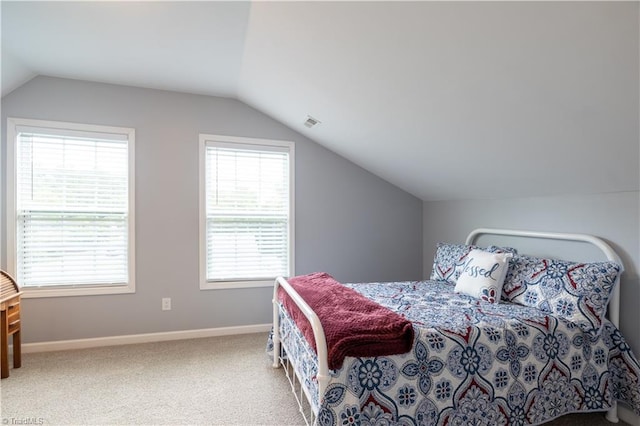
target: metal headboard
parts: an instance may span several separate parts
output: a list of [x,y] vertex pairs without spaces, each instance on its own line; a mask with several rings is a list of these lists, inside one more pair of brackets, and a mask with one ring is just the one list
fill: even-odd
[[597,237],[585,234],[547,232],[516,230],[484,228],[479,228],[470,232],[466,239],[466,244],[473,244],[480,235],[497,235],[532,238],[570,241],[590,243],[595,246],[605,255],[608,260],[618,263],[622,269],[618,275],[609,303],[608,310],[608,319],[617,327],[619,327],[620,299],[620,276],[625,268],[619,256],[608,243]]

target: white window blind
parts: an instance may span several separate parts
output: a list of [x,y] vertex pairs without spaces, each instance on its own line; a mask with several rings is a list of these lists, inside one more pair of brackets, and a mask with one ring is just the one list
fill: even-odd
[[289,148],[282,146],[236,144],[206,141],[204,149],[205,173],[205,241],[206,281],[246,281],[272,279],[277,276],[288,276],[290,271],[290,155]]
[[16,264],[18,280],[23,287],[88,286],[119,285],[129,283],[130,242],[129,177],[129,134],[82,131],[59,128],[16,126]]

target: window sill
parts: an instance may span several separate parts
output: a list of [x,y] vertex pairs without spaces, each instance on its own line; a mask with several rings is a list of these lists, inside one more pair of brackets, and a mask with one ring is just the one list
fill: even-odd
[[126,294],[135,293],[135,286],[132,284],[129,285],[109,286],[102,286],[70,287],[66,288],[62,287],[53,287],[49,288],[45,287],[21,287],[22,295],[22,299],[31,298],[67,297],[74,296],[89,296],[113,294]]
[[209,290],[228,289],[249,288],[272,287],[274,286],[275,278],[268,280],[244,281],[209,281],[201,282],[200,286],[200,290]]

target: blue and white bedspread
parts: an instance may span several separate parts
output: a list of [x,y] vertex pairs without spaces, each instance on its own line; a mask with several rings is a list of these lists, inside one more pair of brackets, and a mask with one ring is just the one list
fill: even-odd
[[[414,323],[415,338],[412,350],[408,354],[371,358],[347,358],[342,368],[331,372],[332,377],[320,404],[312,403],[319,425],[524,425],[546,422],[564,414],[582,411],[606,411],[614,400],[622,401],[640,416],[640,365],[617,328],[607,321],[600,336],[593,341],[575,325],[546,314],[534,308],[508,303],[492,304],[453,292],[453,284],[437,281],[418,282],[345,284],[371,299],[403,315]],[[281,336],[288,355],[293,359],[314,401],[318,401],[316,380],[317,364],[316,356],[285,313],[281,313]]]

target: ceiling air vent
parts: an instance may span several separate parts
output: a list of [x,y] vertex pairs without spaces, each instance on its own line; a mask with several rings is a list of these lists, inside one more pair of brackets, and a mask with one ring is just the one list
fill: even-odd
[[310,116],[307,116],[307,120],[304,123],[305,126],[309,128],[311,128],[320,123],[320,121]]

